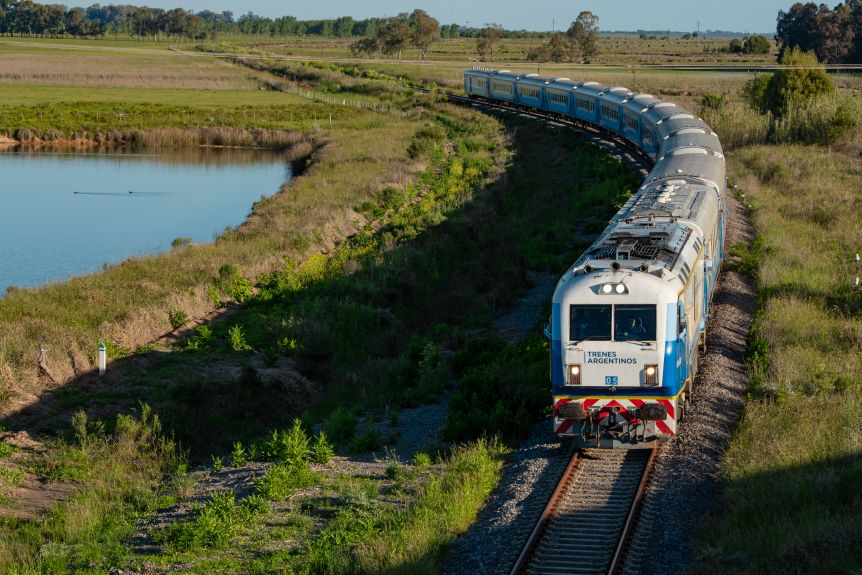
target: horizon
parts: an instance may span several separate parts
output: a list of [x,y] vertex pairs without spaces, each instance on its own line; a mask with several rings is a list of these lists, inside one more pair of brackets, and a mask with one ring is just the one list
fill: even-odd
[[[649,11],[637,10],[644,5],[634,0],[613,0],[609,1],[585,0],[576,9],[561,0],[550,0],[540,15],[534,11],[524,13],[522,5],[506,0],[496,5],[494,16],[486,15],[484,6],[452,0],[440,0],[430,7],[422,3],[408,4],[391,0],[378,0],[358,6],[345,0],[333,0],[318,4],[307,3],[289,8],[272,0],[251,0],[241,3],[230,0],[149,0],[138,2],[111,2],[106,4],[127,4],[165,9],[181,8],[198,12],[208,9],[215,12],[232,11],[236,19],[250,11],[260,16],[272,18],[294,16],[301,20],[321,20],[349,16],[359,20],[376,17],[389,17],[418,8],[424,9],[442,24],[457,24],[468,27],[480,28],[491,22],[499,24],[508,30],[524,30],[541,32],[566,30],[581,10],[589,10],[599,17],[599,29],[609,32],[668,31],[681,33],[698,31],[731,32],[742,34],[774,34],[778,10],[788,10],[794,2],[787,0],[769,0],[765,2],[753,3],[742,0],[729,0],[720,4],[697,0],[681,5],[670,0],[656,0],[650,3]],[[92,0],[85,2],[69,2],[66,7],[93,5]],[[54,2],[42,1],[43,5]]]

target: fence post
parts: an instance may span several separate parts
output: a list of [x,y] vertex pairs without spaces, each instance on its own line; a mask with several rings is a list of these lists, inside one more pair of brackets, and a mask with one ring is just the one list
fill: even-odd
[[100,376],[104,375],[106,370],[106,347],[104,342],[99,342],[98,353],[98,367]]

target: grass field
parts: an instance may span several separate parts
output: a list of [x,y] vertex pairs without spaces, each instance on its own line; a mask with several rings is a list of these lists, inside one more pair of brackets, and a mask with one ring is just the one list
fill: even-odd
[[727,490],[723,512],[703,535],[702,561],[695,571],[831,573],[852,572],[862,561],[857,543],[862,529],[859,486],[862,479],[862,295],[849,287],[857,272],[852,257],[862,249],[862,208],[860,160],[857,147],[830,150],[809,146],[746,147],[733,154],[731,168],[753,209],[758,239],[754,245],[743,250],[757,274],[760,288],[760,311],[751,336],[750,355],[752,395],[723,467]]
[[[354,112],[291,142],[306,147],[311,159],[307,170],[280,194],[257,205],[245,227],[225,233],[214,245],[183,247],[163,256],[125,262],[100,274],[34,290],[14,290],[0,301],[3,334],[0,375],[15,393],[40,391],[33,354],[35,340],[53,341],[48,359],[56,375],[69,378],[73,366],[92,366],[91,342],[106,338],[115,360],[111,372],[136,369],[137,374],[94,389],[77,377],[37,409],[48,413],[36,419],[44,430],[67,430],[64,419],[80,407],[107,416],[142,399],[149,400],[197,459],[220,455],[238,439],[249,445],[296,414],[325,421],[328,430],[346,412],[399,408],[434,400],[449,388],[451,373],[447,357],[467,346],[491,353],[502,345],[486,330],[490,320],[525,288],[528,269],[559,271],[583,233],[596,233],[596,222],[622,202],[633,184],[631,174],[587,143],[548,132],[525,120],[492,118],[404,91],[387,80],[359,80],[326,69],[323,94],[338,93],[332,82],[343,84],[345,95],[362,94],[400,112],[392,115],[341,106]],[[348,537],[353,542],[336,557],[315,542],[290,555],[272,556],[267,550],[271,537],[246,541],[244,528],[228,528],[226,536],[262,565],[311,565],[347,557],[378,569],[407,561],[432,573],[448,540],[466,527],[499,474],[499,449],[479,446],[453,453],[441,476],[416,487],[416,512],[382,515],[382,522],[362,523],[366,507],[352,508],[353,495],[336,488],[341,519],[310,530],[319,541]],[[88,522],[30,527],[26,539],[11,538],[0,558],[7,570],[15,565],[50,571],[76,569],[81,559],[105,569],[134,562],[126,545],[131,519],[164,506],[152,477],[133,482],[138,494],[130,506],[113,498],[83,500],[88,509],[99,509],[123,529],[106,529]],[[248,302],[232,311],[230,320],[195,330],[171,346],[143,344],[169,329],[175,310],[199,318],[232,300]],[[523,422],[497,430],[514,437],[544,410],[542,377],[522,390],[513,378],[511,397],[497,408],[516,412]],[[177,556],[167,546],[150,564],[185,566],[192,562],[207,571],[240,572],[247,563],[205,548]],[[322,387],[305,398],[283,381],[273,386],[257,376],[273,360],[294,362],[304,378]],[[499,369],[512,373],[544,373],[544,348],[530,341],[531,364],[523,367],[515,349],[498,357]],[[454,437],[467,438],[477,433],[462,423],[479,407],[465,394],[449,423]],[[69,457],[89,460],[83,447],[61,443],[49,451],[63,470]],[[344,449],[369,450],[382,440],[359,435],[337,438]],[[555,166],[561,173],[538,190],[522,184]],[[136,90],[117,88],[110,105],[129,107]],[[538,236],[549,224],[546,214],[567,219],[559,234]],[[42,97],[88,91],[88,87],[52,85]],[[86,110],[99,102],[72,104],[67,118],[87,119]],[[86,556],[66,552],[78,545],[83,533],[94,534]],[[47,538],[62,544],[48,556],[33,555]],[[388,497],[364,490],[371,506],[384,508]],[[576,181],[580,172],[603,184],[587,190]],[[173,122],[170,113],[155,113],[147,125]],[[282,82],[309,70],[279,68]],[[463,352],[456,369],[467,372],[475,366]],[[491,382],[472,376],[477,393]],[[64,108],[57,103],[42,108],[46,116]],[[91,461],[114,461],[109,449]],[[66,509],[77,509],[61,502],[57,517],[67,517]],[[539,152],[550,146],[559,149],[551,158]],[[253,90],[248,97],[280,95]],[[549,201],[530,202],[536,192]],[[7,524],[7,533],[15,532],[20,524]],[[594,201],[602,207],[582,213]],[[490,250],[495,266],[484,264]],[[284,106],[296,111],[306,103]]]

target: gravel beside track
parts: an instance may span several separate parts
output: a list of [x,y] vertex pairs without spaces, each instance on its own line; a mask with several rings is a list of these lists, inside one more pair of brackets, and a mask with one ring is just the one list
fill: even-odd
[[[726,269],[720,276],[713,303],[707,337],[707,352],[701,361],[700,371],[693,390],[692,405],[677,437],[660,452],[623,573],[640,574],[685,573],[692,554],[693,536],[708,514],[713,511],[720,495],[721,483],[718,475],[720,463],[745,403],[748,380],[745,363],[746,338],[750,328],[756,305],[756,288],[752,279]],[[727,248],[736,243],[751,243],[754,236],[747,210],[734,199],[732,190],[728,190],[729,215]]]
[[[720,492],[719,465],[744,404],[748,380],[744,360],[746,340],[755,309],[756,289],[752,279],[725,269],[719,278],[711,310],[706,355],[701,358],[700,372],[694,387],[691,407],[679,434],[660,451],[623,572],[628,573],[652,574],[685,572],[692,553],[693,537],[702,520],[713,510]],[[477,575],[508,574],[555,487],[573,452],[567,443],[554,438],[549,420],[536,424],[527,440],[510,457],[500,482],[471,528],[454,543],[441,572],[446,575],[472,574]],[[727,233],[727,248],[736,243],[750,243],[754,236],[747,210],[734,199],[731,189],[727,194],[730,211]]]

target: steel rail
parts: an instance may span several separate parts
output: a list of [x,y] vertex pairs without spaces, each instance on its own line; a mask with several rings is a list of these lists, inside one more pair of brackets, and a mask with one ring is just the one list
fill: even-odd
[[564,471],[554,491],[510,571],[509,575],[540,573],[606,573],[615,575],[621,568],[637,522],[658,449],[653,447],[648,454],[640,450],[629,451],[601,450],[576,453]]
[[560,499],[571,480],[579,458],[579,452],[575,452],[572,457],[554,491],[539,520],[532,531],[525,545],[510,572],[510,575],[517,575],[522,572],[528,561],[533,550],[540,539],[542,534]]
[[610,565],[608,571],[608,575],[616,575],[623,565],[628,545],[634,532],[634,528],[643,502],[643,497],[652,474],[659,448],[654,448],[645,466],[641,480],[633,502],[618,542]]

